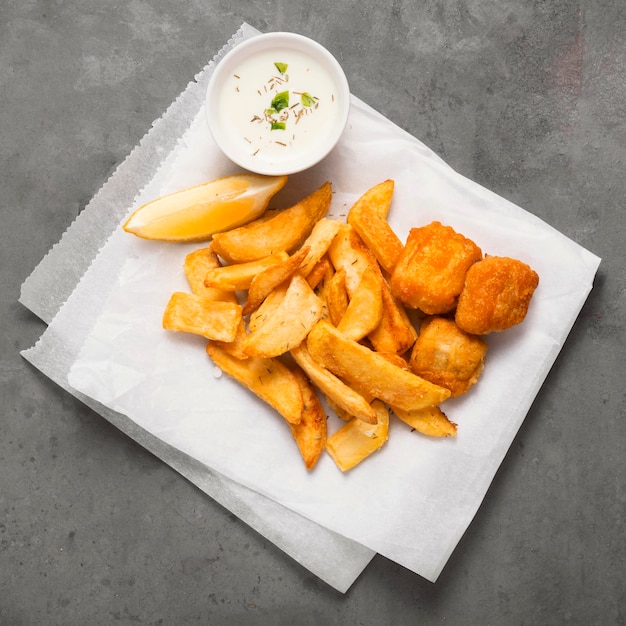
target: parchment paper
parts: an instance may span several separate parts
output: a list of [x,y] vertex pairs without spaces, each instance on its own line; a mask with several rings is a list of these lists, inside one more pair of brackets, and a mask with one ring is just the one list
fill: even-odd
[[[350,119],[341,143],[323,164],[292,179],[277,200],[287,206],[329,179],[334,186],[332,213],[340,219],[367,188],[389,177],[397,182],[389,221],[403,240],[410,227],[440,219],[474,240],[485,253],[516,257],[529,263],[542,278],[525,323],[491,338],[486,371],[472,393],[444,405],[449,417],[460,425],[457,439],[438,441],[421,436],[394,420],[389,441],[380,453],[343,475],[326,455],[311,474],[304,469],[289,431],[275,413],[215,369],[207,359],[202,339],[162,331],[160,317],[172,291],[187,289],[181,267],[185,254],[198,245],[167,245],[137,240],[117,228],[87,274],[107,273],[110,286],[90,318],[95,322],[73,363],[68,358],[69,383],[86,402],[99,402],[106,418],[112,412],[131,435],[138,430],[154,446],[177,451],[210,474],[215,472],[314,523],[300,534],[302,548],[323,528],[350,541],[348,551],[359,545],[366,548],[357,567],[364,567],[374,550],[434,582],[481,503],[495,473],[566,338],[590,290],[600,260],[529,213],[457,174],[429,149],[354,97]],[[159,172],[158,180],[128,207],[126,213],[143,200],[235,170],[212,145],[201,104],[188,131]],[[57,346],[71,327],[55,321],[27,359],[42,351],[40,344],[52,344],[58,326]],[[96,284],[83,280],[77,291],[88,301]],[[337,560],[329,565],[325,580],[338,576],[343,563]],[[55,359],[54,350],[46,349],[47,358]],[[330,416],[331,430],[340,424]]]

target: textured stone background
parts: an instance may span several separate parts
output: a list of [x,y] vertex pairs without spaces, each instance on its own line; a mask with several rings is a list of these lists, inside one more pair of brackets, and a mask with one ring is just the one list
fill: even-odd
[[[503,0],[371,1],[151,0],[4,0],[0,5],[0,203],[2,217],[0,375],[3,412],[0,424],[0,624],[66,624],[321,624],[622,624],[626,623],[624,519],[626,515],[626,425],[624,388],[626,127],[626,3],[618,0]],[[342,61],[354,93],[431,147],[458,171],[531,211],[604,259],[594,288],[564,348],[510,450],[478,514],[435,585],[377,556],[345,596],[332,590],[175,473],[29,366],[18,354],[35,343],[44,326],[17,302],[20,284],[142,136],[243,20],[262,30],[293,30],[320,40]]]

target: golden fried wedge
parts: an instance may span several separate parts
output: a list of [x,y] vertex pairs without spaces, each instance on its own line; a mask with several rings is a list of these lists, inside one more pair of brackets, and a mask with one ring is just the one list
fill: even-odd
[[228,342],[222,341],[213,341],[213,343],[235,358],[240,359],[245,359],[249,357],[244,351],[244,343],[248,333],[244,319],[242,318],[239,323],[234,340]]
[[249,286],[247,299],[243,309],[243,315],[247,315],[256,310],[273,289],[291,277],[294,272],[298,269],[303,259],[307,256],[309,250],[306,246],[295,253],[284,261],[275,265],[269,267],[254,276]]
[[256,311],[250,315],[248,325],[250,332],[254,332],[260,328],[266,321],[274,317],[275,313],[285,297],[289,284],[285,282],[274,289],[266,298]]
[[418,334],[402,304],[394,298],[386,281],[382,280],[382,290],[381,294],[383,306],[383,311],[380,323],[367,337],[378,352],[405,354],[413,345],[417,338]]
[[347,293],[351,297],[357,289],[364,271],[369,267],[376,271],[380,272],[375,258],[350,224],[343,224],[328,249],[329,258],[337,271],[344,269],[346,276],[346,287]]
[[419,410],[407,411],[400,409],[396,407],[392,407],[393,412],[403,421],[422,434],[437,437],[452,437],[456,435],[457,431],[457,425],[450,421],[438,406],[431,406]]
[[386,220],[393,193],[394,185],[393,180],[387,180],[366,191],[353,206],[350,210],[347,220],[352,226],[367,246],[371,250],[381,266],[388,274],[392,272],[403,249],[403,244]]
[[206,348],[208,354],[216,365],[226,374],[247,388],[262,400],[274,408],[290,424],[299,424],[302,418],[304,404],[300,385],[294,375],[286,366],[276,359],[250,358],[243,360],[237,359],[215,344],[210,341]]
[[332,277],[334,270],[330,261],[326,255],[318,261],[310,272],[306,276],[307,281],[313,290],[320,288],[323,292],[326,281]]
[[375,329],[380,323],[383,312],[382,289],[382,282],[380,278],[369,266],[363,273],[359,285],[353,295],[337,327],[345,336],[355,341],[359,341]]
[[364,242],[374,255],[382,268],[390,275],[393,271],[403,250],[403,244],[385,219],[377,215],[368,214],[361,211],[355,212],[352,209],[348,217],[348,221],[354,228]]
[[171,296],[166,306],[162,320],[163,329],[186,332],[200,335],[212,340],[233,341],[236,335],[238,326],[242,318],[242,310],[240,305],[211,299],[185,292],[175,292]]
[[290,351],[294,359],[320,391],[335,405],[352,416],[371,424],[376,423],[376,413],[363,396],[343,382],[327,369],[322,366],[313,359],[308,350],[305,341]]
[[373,426],[355,418],[352,419],[329,437],[326,444],[327,451],[341,471],[346,471],[354,467],[366,458],[381,448],[388,439],[389,427],[389,415],[387,407],[381,401],[375,400],[371,403],[377,414],[377,423]]
[[395,184],[392,179],[388,179],[368,189],[359,199],[358,199],[350,210],[350,213],[355,212],[362,212],[372,215],[376,215],[384,219],[387,217],[391,204],[393,196]]
[[288,259],[289,255],[283,251],[276,251],[275,253],[253,261],[214,268],[208,270],[205,276],[204,282],[205,286],[223,290],[236,291],[248,289],[254,277],[261,272],[268,268],[281,263]]
[[300,266],[300,273],[306,278],[326,253],[329,247],[340,228],[341,222],[327,218],[321,218],[314,226],[310,234],[302,245],[303,248],[308,247],[308,251],[307,255],[303,260]]
[[356,390],[372,396],[405,410],[416,410],[439,404],[449,397],[450,391],[433,384],[397,366],[384,357],[364,346],[347,338],[327,321],[323,319],[313,327],[307,338],[307,347],[312,357],[320,364],[342,379]]
[[262,357],[275,357],[285,353],[302,342],[306,337],[310,330],[321,317],[323,307],[321,301],[302,276],[296,274],[292,277],[284,297],[272,316],[266,319],[264,323],[249,334],[245,341],[244,350],[249,356]]
[[327,418],[322,405],[314,390],[301,369],[294,369],[293,373],[301,389],[304,407],[300,423],[290,425],[291,431],[298,447],[307,469],[312,471],[325,447],[327,436]]
[[252,222],[246,226],[214,235],[212,244],[215,252],[229,262],[241,263],[263,258],[281,249],[291,253],[303,243],[315,225],[327,212],[330,207],[332,192],[331,184],[327,182],[307,197],[291,207],[279,212],[270,219]]
[[206,275],[209,270],[220,267],[219,259],[210,246],[195,250],[188,254],[185,259],[183,267],[185,275],[193,293],[200,296],[214,300],[220,300],[234,303],[238,303],[235,293],[232,291],[223,290],[205,286],[204,281]]
[[346,275],[344,270],[340,269],[334,273],[328,282],[324,293],[329,319],[334,326],[338,325],[343,317],[348,307],[348,296],[346,290]]

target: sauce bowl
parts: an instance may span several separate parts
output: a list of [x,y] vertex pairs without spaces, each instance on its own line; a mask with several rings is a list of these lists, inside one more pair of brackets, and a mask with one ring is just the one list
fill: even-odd
[[350,106],[350,95],[347,79],[339,63],[331,53],[316,41],[295,33],[275,32],[256,36],[243,42],[228,52],[216,66],[209,82],[206,98],[206,112],[209,129],[214,140],[223,153],[236,164],[252,172],[269,175],[281,175],[295,173],[310,168],[326,157],[337,143],[347,124]]

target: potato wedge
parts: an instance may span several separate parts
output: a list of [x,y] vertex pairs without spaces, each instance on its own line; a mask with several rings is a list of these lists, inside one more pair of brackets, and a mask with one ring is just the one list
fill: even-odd
[[235,293],[229,290],[216,289],[212,287],[206,287],[204,283],[205,276],[209,269],[220,267],[220,263],[218,257],[213,251],[210,245],[193,251],[186,256],[184,262],[183,269],[188,282],[193,293],[200,296],[214,300],[219,300],[238,304]]
[[344,383],[331,372],[315,361],[310,354],[304,341],[298,346],[289,351],[296,362],[304,371],[316,387],[335,404],[352,416],[371,424],[376,423],[376,413],[362,395]]
[[334,273],[328,282],[324,293],[329,319],[334,326],[338,325],[345,314],[349,304],[346,289],[346,275],[344,270],[340,269]]
[[334,269],[330,261],[326,255],[317,262],[311,271],[307,274],[306,278],[311,288],[315,290],[319,288],[323,291],[325,282],[331,278],[334,272]]
[[343,316],[337,325],[338,330],[347,337],[355,341],[359,341],[365,337],[377,327],[381,321],[383,312],[382,289],[382,282],[380,278],[369,266],[363,273],[359,285],[350,300]]
[[242,310],[239,304],[214,300],[186,292],[175,292],[171,296],[166,306],[162,320],[163,329],[174,331],[179,331],[197,334],[212,340],[233,341],[236,335],[238,326],[242,318]]
[[371,403],[377,414],[377,422],[374,426],[355,418],[352,419],[329,437],[326,444],[327,451],[341,471],[346,471],[354,467],[384,445],[388,439],[389,429],[389,413],[387,408],[380,400],[375,400]]
[[393,270],[403,249],[403,244],[386,220],[386,216],[390,207],[394,186],[393,180],[387,180],[366,191],[352,207],[348,215],[347,222],[352,225],[355,230],[374,255],[383,269],[390,275]]
[[375,185],[362,194],[350,210],[350,214],[354,211],[359,212],[363,212],[372,215],[376,215],[384,219],[387,217],[392,201],[395,186],[395,182],[391,178]]
[[268,268],[286,261],[290,257],[285,251],[278,251],[274,253],[256,260],[237,264],[222,266],[210,269],[206,272],[204,283],[206,287],[211,287],[224,290],[236,291],[248,289],[254,277],[261,272]]
[[306,466],[309,471],[313,469],[325,447],[327,436],[327,418],[323,407],[315,391],[301,369],[294,369],[293,373],[301,389],[304,407],[300,424],[290,424],[291,431]]
[[293,373],[286,366],[276,359],[252,358],[241,360],[234,357],[216,344],[209,342],[206,348],[207,353],[216,365],[226,374],[244,386],[265,402],[271,406],[290,424],[299,424],[301,420],[304,409],[301,387]]
[[274,289],[266,298],[256,311],[250,314],[248,326],[250,332],[254,332],[260,328],[265,322],[273,317],[281,304],[288,289],[289,283],[285,282]]
[[248,335],[245,341],[244,350],[249,356],[260,357],[275,357],[285,353],[302,342],[306,337],[310,330],[321,317],[323,306],[321,301],[301,275],[295,274],[292,278],[284,297],[272,316]]
[[364,242],[373,253],[380,265],[387,274],[391,275],[403,251],[403,244],[386,220],[376,215],[356,214],[351,213],[348,218],[350,223],[355,229]]
[[391,407],[396,416],[417,431],[425,435],[436,437],[452,437],[456,435],[457,431],[457,425],[449,420],[443,411],[437,406],[431,406],[419,410],[407,411],[395,407]]
[[433,384],[393,364],[383,356],[358,343],[347,338],[327,321],[323,320],[316,324],[308,335],[307,344],[311,356],[320,364],[342,379],[356,390],[372,396],[405,410],[416,410],[439,404],[449,397],[450,391]]
[[386,281],[383,278],[381,297],[382,297],[383,311],[380,323],[367,337],[378,352],[405,354],[413,345],[417,338],[418,334],[402,304],[394,298]]
[[376,259],[365,245],[351,225],[342,223],[340,229],[328,249],[328,255],[337,271],[344,269],[346,276],[346,287],[347,293],[351,297],[357,289],[364,271],[369,267],[380,273]]
[[306,278],[326,253],[329,247],[340,228],[341,222],[327,218],[321,218],[313,227],[312,231],[302,245],[303,248],[308,247],[308,252],[306,257],[302,262],[300,266],[300,273]]
[[304,247],[282,262],[264,269],[253,277],[248,290],[248,296],[243,308],[243,315],[247,315],[256,310],[273,289],[291,277],[293,273],[297,270],[309,251],[309,247]]
[[244,343],[248,333],[244,319],[242,317],[238,326],[236,335],[233,341],[226,342],[213,340],[214,344],[221,348],[230,355],[238,359],[245,359],[249,357],[244,351]]
[[305,241],[315,225],[327,212],[330,207],[332,195],[332,186],[327,181],[318,189],[296,204],[278,213],[270,219],[252,222],[246,226],[214,235],[212,244],[214,251],[228,262],[244,263],[266,257],[279,249],[291,253]]

